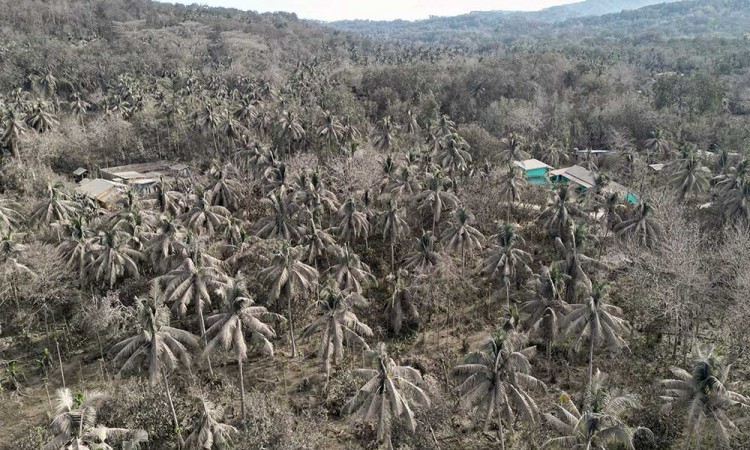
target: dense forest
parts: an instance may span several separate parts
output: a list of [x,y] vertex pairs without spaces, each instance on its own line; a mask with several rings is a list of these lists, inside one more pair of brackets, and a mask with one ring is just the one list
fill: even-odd
[[[750,448],[750,329],[750,46],[750,2],[743,0],[672,1],[614,14],[587,16],[571,7],[534,13],[480,13],[414,22],[312,22],[288,13],[267,14],[138,0],[0,0],[0,367],[0,448],[29,449],[463,449],[605,449]],[[603,14],[624,3],[590,0],[584,6]]]

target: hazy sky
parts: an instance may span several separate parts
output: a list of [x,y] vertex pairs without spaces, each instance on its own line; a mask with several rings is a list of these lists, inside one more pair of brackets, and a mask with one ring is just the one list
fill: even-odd
[[360,19],[383,20],[402,19],[413,20],[426,18],[431,15],[451,16],[476,11],[499,10],[536,10],[551,6],[574,2],[579,0],[379,0],[375,1],[367,0],[204,0],[200,1],[190,0],[165,0],[169,2],[177,2],[187,4],[197,3],[212,6],[221,6],[261,12],[283,11],[294,12],[301,18],[329,21],[347,19]]

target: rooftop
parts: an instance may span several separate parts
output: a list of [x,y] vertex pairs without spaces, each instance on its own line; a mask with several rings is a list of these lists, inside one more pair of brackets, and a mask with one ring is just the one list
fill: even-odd
[[543,162],[536,159],[529,159],[522,161],[514,161],[514,164],[519,167],[525,171],[539,169],[544,168],[548,169],[552,169],[552,167],[548,165]]
[[75,191],[88,197],[105,203],[112,203],[117,200],[120,194],[124,192],[127,187],[122,184],[103,179],[93,179],[76,187]]
[[571,167],[551,171],[551,175],[562,176],[575,183],[586,188],[590,188],[596,185],[595,174],[581,166],[576,165]]
[[88,170],[84,168],[80,167],[73,171],[73,175],[76,176],[80,176],[88,172]]

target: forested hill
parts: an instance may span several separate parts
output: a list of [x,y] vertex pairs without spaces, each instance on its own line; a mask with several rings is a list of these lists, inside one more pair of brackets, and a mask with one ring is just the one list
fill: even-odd
[[[558,14],[549,9],[538,13],[517,13],[495,12],[475,13],[452,17],[436,17],[420,21],[351,21],[335,22],[330,25],[341,30],[355,31],[363,34],[413,42],[455,45],[479,50],[490,42],[512,42],[520,40],[535,40],[545,43],[557,40],[562,36],[573,36],[577,39],[615,36],[625,38],[661,40],[677,37],[713,36],[732,37],[741,36],[750,32],[750,2],[746,0],[700,0],[662,3],[633,10],[599,16],[579,17],[586,14],[571,13],[568,9]],[[584,8],[584,3],[576,4],[574,8]],[[559,21],[569,13],[571,19]],[[601,2],[592,0],[592,4],[602,6]]]
[[567,19],[592,16],[599,16],[637,9],[657,4],[677,2],[683,0],[586,0],[578,2],[547,8],[537,12],[530,12],[525,14],[539,20],[553,22],[562,21]]

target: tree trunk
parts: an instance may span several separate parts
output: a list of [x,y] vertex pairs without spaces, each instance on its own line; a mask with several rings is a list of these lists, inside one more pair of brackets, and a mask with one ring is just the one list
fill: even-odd
[[394,247],[394,243],[392,239],[390,248],[391,252],[391,271],[393,274],[395,270],[395,266]]
[[[500,442],[500,450],[504,450],[505,449],[504,436],[504,432],[502,423],[502,419],[501,417],[498,421],[498,434]],[[498,410],[498,415],[502,414]]]
[[173,420],[175,433],[178,435],[179,448],[184,448],[184,443],[178,421],[172,398],[171,393],[168,382],[164,365],[162,363],[161,371],[163,380]]
[[294,334],[294,325],[292,309],[292,297],[287,300],[288,311],[289,329],[290,344],[292,351],[292,358],[297,358],[297,351],[295,339]]
[[[207,342],[205,325],[203,313],[203,307],[198,308],[200,328],[202,340],[204,341],[204,348],[207,347]],[[206,357],[210,375],[213,379],[214,376],[210,356]]]
[[241,411],[242,417],[243,429],[247,430],[246,420],[245,397],[244,379],[243,370],[243,362],[242,357],[238,357],[239,369],[240,382],[241,394]]
[[592,399],[592,391],[591,393],[593,374],[593,366],[594,344],[594,340],[593,335],[590,340],[589,356],[588,379],[587,388],[584,399],[584,410],[590,408]]

